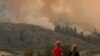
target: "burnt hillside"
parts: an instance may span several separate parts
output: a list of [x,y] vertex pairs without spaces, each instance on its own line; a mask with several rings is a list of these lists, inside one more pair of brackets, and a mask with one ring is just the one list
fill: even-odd
[[[45,47],[54,45],[54,42],[57,40],[61,40],[64,46],[65,43],[65,45],[69,45],[74,42],[75,43],[76,43],[82,48],[89,48],[96,47],[96,46],[92,44],[87,42],[87,41],[77,38],[76,38],[72,36],[66,36],[56,32],[49,30],[39,26],[25,24],[21,24],[7,23],[0,23],[0,48],[7,49],[17,50],[29,48],[45,48]],[[91,45],[91,47],[87,47],[89,46]]]

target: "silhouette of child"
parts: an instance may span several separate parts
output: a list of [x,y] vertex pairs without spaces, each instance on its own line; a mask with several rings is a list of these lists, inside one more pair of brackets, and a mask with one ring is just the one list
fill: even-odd
[[78,50],[77,51],[77,46],[78,45],[74,44],[73,43],[72,50],[69,54],[69,56],[80,56]]
[[63,56],[63,50],[61,46],[61,42],[60,41],[56,41],[55,44],[55,48],[53,50],[53,55],[56,56]]

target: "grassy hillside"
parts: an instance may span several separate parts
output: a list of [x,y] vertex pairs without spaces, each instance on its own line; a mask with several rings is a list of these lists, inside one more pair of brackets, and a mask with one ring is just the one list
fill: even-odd
[[[31,47],[32,48],[46,48],[48,46],[53,46],[55,41],[57,40],[61,40],[64,46],[65,45],[69,45],[73,43],[77,43],[78,44],[80,48],[91,48],[96,47],[96,46],[81,39],[73,37],[74,36],[66,36],[56,32],[49,30],[39,26],[30,25],[26,24],[20,24],[6,23],[0,23],[0,48],[6,49],[17,50],[29,48]],[[87,47],[90,46],[92,47]]]

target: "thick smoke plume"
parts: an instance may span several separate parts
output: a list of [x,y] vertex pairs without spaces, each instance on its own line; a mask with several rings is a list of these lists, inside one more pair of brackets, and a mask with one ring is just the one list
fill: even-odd
[[84,31],[88,32],[93,31],[94,27],[95,28],[99,31],[100,31],[100,15],[99,17],[100,13],[100,1],[98,0],[9,0],[10,3],[9,4],[11,11],[12,16],[11,17],[10,21],[16,23],[22,23],[33,24],[45,27],[50,29],[54,29],[54,25],[56,24],[60,24],[64,26],[68,25],[70,26],[74,26],[78,28],[78,31]]

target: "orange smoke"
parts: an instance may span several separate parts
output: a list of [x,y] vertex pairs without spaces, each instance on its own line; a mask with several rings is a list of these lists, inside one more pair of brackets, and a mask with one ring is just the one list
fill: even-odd
[[[100,1],[98,0],[23,0],[25,1],[21,0],[9,0],[11,1],[12,11],[13,16],[12,18],[12,22],[25,23],[39,25],[46,27],[48,26],[46,25],[53,25],[48,28],[54,28],[54,25],[52,24],[57,24],[66,25],[75,26],[80,29],[82,29],[78,31],[89,31],[87,32],[94,30],[92,29],[97,28],[100,32],[100,25],[99,27],[100,23],[99,24],[100,20],[99,18],[100,18],[99,14],[100,16]],[[35,23],[38,22],[40,23]],[[45,24],[44,22],[45,20]]]

